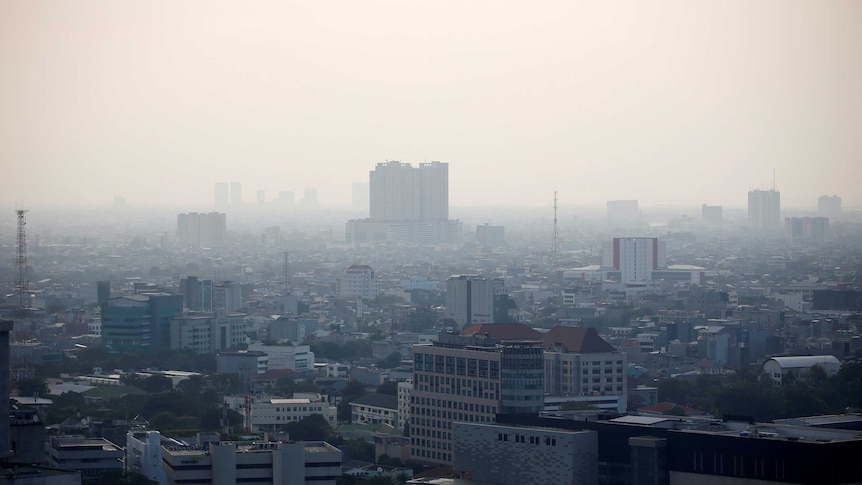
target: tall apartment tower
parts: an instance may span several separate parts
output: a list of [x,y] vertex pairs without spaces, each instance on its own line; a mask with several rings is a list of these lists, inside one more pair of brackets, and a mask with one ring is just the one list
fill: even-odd
[[446,306],[446,317],[454,320],[460,328],[474,324],[497,323],[504,323],[507,319],[507,307],[508,296],[503,279],[490,279],[476,275],[454,275],[447,280]]
[[666,258],[665,243],[655,238],[615,238],[611,241],[603,243],[603,267],[612,268],[620,271],[620,282],[625,283],[637,281],[647,281],[652,279],[652,271],[666,267]]
[[226,232],[226,214],[214,212],[208,213],[192,213],[177,214],[177,240],[180,245],[196,247],[209,247],[220,246],[224,244]]
[[[484,328],[498,325],[477,325],[477,334],[461,335],[441,334],[439,340],[430,345],[415,345],[413,349],[414,365],[413,388],[410,392],[410,457],[419,461],[451,465],[453,461],[452,424],[458,422],[495,422],[497,414],[525,414],[538,415],[543,406],[543,353],[541,340],[505,339],[484,335],[495,333],[490,328],[487,333]],[[510,327],[518,324],[498,324],[506,327],[506,332],[516,335],[518,330]]]
[[448,219],[448,163],[436,161],[427,163],[421,163],[417,169],[407,163],[392,161],[377,164],[374,170],[369,173],[369,183],[370,219],[378,221],[428,221]]
[[224,209],[228,207],[229,203],[229,187],[228,183],[224,182],[219,182],[215,184],[214,195],[216,209]]
[[242,205],[242,191],[240,182],[231,182],[230,187],[230,205],[236,207]]
[[780,228],[780,192],[774,189],[766,190],[753,190],[748,192],[748,218],[750,227],[757,230],[772,230]]
[[823,195],[818,198],[818,215],[822,217],[826,217],[834,220],[840,218],[842,211],[842,202],[841,197],[834,195],[831,196],[827,195]]

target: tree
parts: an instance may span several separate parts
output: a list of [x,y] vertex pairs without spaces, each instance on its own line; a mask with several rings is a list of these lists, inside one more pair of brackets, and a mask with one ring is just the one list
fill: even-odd
[[401,359],[401,353],[396,351],[391,353],[386,357],[378,361],[377,366],[381,368],[388,369],[394,368],[400,365]]
[[31,378],[27,378],[21,379],[16,382],[16,386],[18,390],[18,395],[22,397],[46,396],[50,393],[45,380],[37,377],[33,377]]
[[388,380],[376,388],[376,392],[380,394],[390,395],[397,396],[398,392],[398,382],[393,380]]
[[335,435],[332,428],[324,417],[318,414],[313,414],[302,420],[288,423],[285,428],[292,440],[299,441],[325,441],[330,442],[334,441]]

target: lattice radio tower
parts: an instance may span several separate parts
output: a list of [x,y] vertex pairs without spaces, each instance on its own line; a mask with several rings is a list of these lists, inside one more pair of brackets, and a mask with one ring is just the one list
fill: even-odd
[[25,299],[29,294],[29,283],[27,275],[27,262],[26,239],[26,218],[25,216],[28,211],[23,209],[16,209],[17,219],[17,246],[16,269],[16,278],[15,287],[19,297],[19,306],[23,314],[26,310]]
[[555,189],[554,194],[554,203],[553,210],[554,208],[553,228],[551,254],[555,260],[558,256],[559,249],[558,242],[558,235],[557,212],[557,192]]

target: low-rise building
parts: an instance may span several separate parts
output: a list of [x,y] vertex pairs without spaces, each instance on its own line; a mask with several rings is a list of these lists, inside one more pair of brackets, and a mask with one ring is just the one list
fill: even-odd
[[81,472],[82,481],[98,481],[104,472],[111,470],[123,470],[123,452],[121,448],[105,438],[89,438],[79,435],[75,436],[52,436],[48,442],[47,453],[48,464],[53,467],[66,470],[76,470]]
[[206,483],[216,485],[233,485],[239,483],[261,483],[334,485],[341,474],[342,455],[340,450],[325,442],[233,442],[223,441],[202,446],[178,446],[162,447],[162,461],[170,485],[194,483]]
[[394,396],[377,393],[370,393],[355,400],[350,403],[351,409],[351,419],[354,424],[370,424],[374,425],[385,424],[392,426],[394,428],[398,426],[398,397]]
[[257,396],[241,395],[237,396],[225,396],[224,401],[228,407],[242,414],[244,428],[250,432],[271,431],[284,431],[287,424],[302,420],[314,414],[322,415],[333,428],[337,425],[337,409],[321,399],[316,401],[306,398],[282,398],[263,395]]
[[814,356],[805,356],[773,357],[764,361],[763,368],[764,373],[768,375],[776,386],[781,386],[793,380],[798,381],[806,378],[805,373],[813,367],[817,366],[824,370],[827,376],[831,376],[836,374],[840,368],[840,361],[835,357],[831,355],[818,355]]

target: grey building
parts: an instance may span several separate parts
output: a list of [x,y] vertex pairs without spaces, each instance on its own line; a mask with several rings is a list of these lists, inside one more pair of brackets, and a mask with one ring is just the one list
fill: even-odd
[[482,423],[457,422],[453,424],[454,444],[454,469],[459,472],[468,473],[471,479],[483,483],[492,483],[502,485],[524,485],[597,484],[598,466],[598,433],[594,431],[574,431],[524,426],[516,426]]

